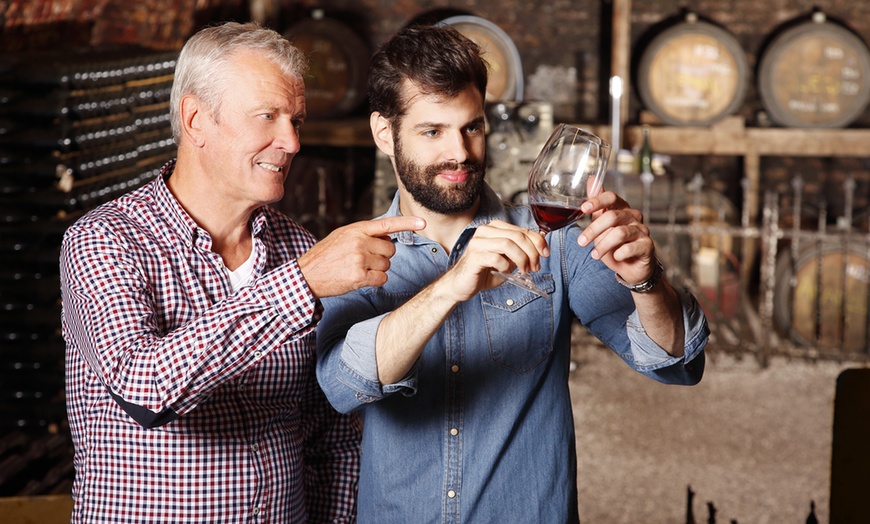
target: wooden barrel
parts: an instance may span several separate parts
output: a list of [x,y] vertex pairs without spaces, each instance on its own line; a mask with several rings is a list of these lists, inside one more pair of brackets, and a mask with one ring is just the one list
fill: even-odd
[[774,292],[774,320],[778,329],[799,345],[817,348],[821,350],[850,353],[861,352],[867,347],[870,264],[868,246],[862,235],[854,234],[847,243],[844,238],[833,237],[822,242],[803,243],[794,261],[788,251],[781,252],[776,269],[776,284]]
[[337,20],[317,15],[290,27],[283,35],[305,53],[309,60],[309,71],[305,79],[306,108],[309,118],[334,118],[347,116],[359,108],[366,99],[367,70],[371,54],[370,46],[349,26]]
[[486,97],[486,102],[507,101],[515,101],[519,102],[523,100],[523,74],[521,60],[517,49],[512,39],[499,27],[491,21],[479,17],[468,15],[458,15],[446,18],[438,23],[451,26],[482,48],[483,55],[489,66],[489,74]]
[[766,48],[759,61],[758,80],[759,96],[771,120],[777,124],[790,127],[825,128],[846,127],[861,115],[870,99],[870,54],[865,43],[855,34],[841,25],[828,21],[817,12],[812,21],[802,23],[782,32]]
[[697,20],[697,16],[689,15],[685,21],[672,26],[655,36],[643,52],[639,61],[637,83],[639,94],[646,108],[663,122],[672,125],[705,126],[712,124],[737,111],[743,102],[747,82],[748,68],[744,52],[736,38],[724,29],[709,23]]

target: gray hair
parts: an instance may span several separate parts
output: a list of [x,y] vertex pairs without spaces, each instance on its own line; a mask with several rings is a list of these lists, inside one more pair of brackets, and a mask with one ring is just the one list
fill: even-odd
[[223,24],[206,28],[198,32],[189,39],[183,47],[178,58],[170,98],[170,117],[173,135],[177,144],[181,136],[181,118],[179,112],[179,105],[182,97],[191,94],[199,98],[217,119],[221,104],[223,92],[222,78],[226,72],[226,66],[235,53],[242,51],[258,51],[278,65],[286,75],[302,78],[307,71],[307,61],[303,53],[276,31],[262,27],[255,23],[244,23],[228,22]]

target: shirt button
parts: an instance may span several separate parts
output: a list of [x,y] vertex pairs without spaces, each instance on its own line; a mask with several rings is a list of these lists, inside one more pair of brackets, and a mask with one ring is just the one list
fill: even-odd
[[459,370],[460,369],[459,366],[454,364],[454,365],[451,366],[451,370],[453,373],[457,373]]
[[255,453],[259,452],[258,451],[258,446],[257,444],[253,444],[251,447],[252,451]]
[[447,494],[448,498],[452,498],[451,499],[456,497],[456,492],[453,490],[448,490]]
[[254,353],[254,357],[256,358],[260,358],[262,354],[261,351],[255,351]]
[[515,303],[513,299],[507,299],[506,302],[507,305],[510,306],[514,305],[514,303]]
[[438,251],[437,247],[432,247],[431,249],[431,253],[436,254]]
[[245,384],[240,384],[238,388],[240,392],[246,391],[245,390]]
[[453,428],[450,430],[450,434],[453,436],[459,435],[458,434],[459,432],[457,428]]
[[260,509],[259,507],[255,507],[253,510],[253,514],[256,516],[259,515],[260,511]]

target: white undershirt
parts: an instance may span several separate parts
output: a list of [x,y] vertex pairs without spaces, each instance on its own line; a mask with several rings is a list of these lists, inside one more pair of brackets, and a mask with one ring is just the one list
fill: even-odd
[[251,283],[253,279],[254,251],[252,247],[251,253],[246,261],[235,270],[231,271],[224,266],[229,277],[231,291],[236,292],[241,288]]

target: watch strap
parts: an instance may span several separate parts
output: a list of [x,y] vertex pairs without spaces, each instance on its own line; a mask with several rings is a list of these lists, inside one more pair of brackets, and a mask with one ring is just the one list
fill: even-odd
[[664,270],[663,266],[659,260],[657,260],[651,276],[646,281],[634,284],[627,283],[619,274],[615,275],[617,282],[631,291],[637,293],[646,293],[653,289],[661,280]]

